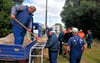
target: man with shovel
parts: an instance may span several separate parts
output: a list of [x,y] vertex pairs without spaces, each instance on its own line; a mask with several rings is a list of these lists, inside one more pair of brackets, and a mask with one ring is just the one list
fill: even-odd
[[[17,5],[17,6],[12,7],[12,9],[11,9],[11,18],[13,19],[11,21],[13,32],[14,33],[14,44],[17,44],[17,45],[22,45],[24,40],[24,38],[26,31],[25,27],[28,27],[31,22],[33,22],[33,18],[32,18],[33,15],[31,14],[34,13],[36,11],[36,8],[34,6],[30,6],[31,7],[23,6],[23,5]],[[27,29],[27,31],[31,32],[31,29]],[[17,22],[18,19],[19,23]],[[21,23],[22,25],[19,24]],[[25,26],[24,28],[23,26]],[[22,25],[24,25],[22,26]]]

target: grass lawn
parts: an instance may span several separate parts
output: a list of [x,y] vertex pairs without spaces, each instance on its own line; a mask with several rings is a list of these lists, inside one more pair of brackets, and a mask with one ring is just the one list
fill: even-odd
[[86,49],[82,57],[82,59],[81,63],[84,63],[85,60],[85,63],[100,63],[100,43],[96,42],[96,39],[95,41],[92,45],[92,48],[90,49]]

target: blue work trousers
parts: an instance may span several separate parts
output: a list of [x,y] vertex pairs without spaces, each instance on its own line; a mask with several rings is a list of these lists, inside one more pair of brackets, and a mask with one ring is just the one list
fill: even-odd
[[49,51],[49,53],[50,63],[57,63],[57,59],[58,53],[57,51]]
[[80,63],[81,58],[81,54],[80,56],[70,56],[70,63]]
[[24,38],[26,31],[26,30],[22,28],[22,29],[18,27],[13,25],[13,29],[14,37],[14,44],[21,45],[23,44]]

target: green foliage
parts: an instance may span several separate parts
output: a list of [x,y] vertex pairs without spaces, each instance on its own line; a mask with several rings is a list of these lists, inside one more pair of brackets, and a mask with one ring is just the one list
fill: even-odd
[[62,25],[59,23],[54,24],[57,25],[61,26],[60,27],[60,32],[62,28]]
[[73,7],[67,4],[67,6],[66,3],[69,3],[67,2],[66,1],[65,6],[62,8],[65,9],[61,12],[62,22],[64,22],[65,26],[68,27],[72,27],[72,26],[80,28],[78,29],[83,29],[85,32],[89,29],[91,29],[93,33],[94,37],[96,37],[100,38],[100,36],[96,36],[99,34],[100,34],[100,30],[99,32],[100,28],[100,25],[99,27],[100,21],[99,17],[100,19],[100,4],[99,6],[100,3],[96,4],[96,2],[94,1],[89,1],[81,0],[81,4],[80,5],[76,7],[77,6],[73,6]]
[[12,32],[11,28],[10,19],[11,21],[10,17],[11,11],[12,6],[18,4],[18,3],[22,3],[24,1],[22,0],[0,0],[0,37],[6,36],[8,34]]
[[24,0],[14,0],[12,1],[16,4],[21,4]]
[[13,4],[12,0],[0,0],[0,37],[4,36],[10,33],[11,31],[10,21],[10,17],[11,7],[15,4]]

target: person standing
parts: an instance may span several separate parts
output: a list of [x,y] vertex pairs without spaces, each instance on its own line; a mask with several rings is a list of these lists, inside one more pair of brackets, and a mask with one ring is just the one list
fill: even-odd
[[71,28],[68,28],[67,34],[66,32],[64,35],[64,39],[63,37],[64,43],[67,43],[69,38],[72,36]]
[[70,49],[70,63],[80,63],[81,58],[82,54],[84,51],[86,47],[85,42],[79,35],[78,37],[78,29],[76,28],[72,28],[72,32],[73,36],[68,40],[66,52]]
[[87,46],[87,48],[91,48],[92,38],[92,34],[91,30],[86,31],[88,32],[86,36]]
[[78,35],[84,40],[85,40],[84,37],[85,39],[85,34],[82,30],[81,28],[79,33],[78,31]]
[[48,48],[49,52],[49,55],[50,63],[57,63],[57,59],[59,48],[59,42],[57,37],[55,33],[53,32],[55,31],[49,31],[49,37],[46,44],[45,48]]
[[58,39],[60,43],[59,55],[63,54],[62,53],[62,44],[64,35],[64,31],[63,28],[58,37]]
[[[28,7],[23,5],[18,5],[13,7],[12,6],[11,14],[11,18],[12,18],[11,22],[14,35],[14,44],[21,45],[23,44],[23,42],[26,31],[20,24],[15,21],[15,19],[16,19],[21,22],[24,26],[28,27],[31,22],[33,22],[33,17],[31,16],[33,16],[32,12],[33,14],[36,10],[37,9],[33,6]],[[28,31],[31,31],[31,29],[28,29]]]
[[[68,32],[64,34],[64,36],[63,40],[65,44],[68,42],[69,38],[73,36],[71,30],[73,29],[69,27],[67,31]],[[64,55],[66,55],[66,52],[64,50]],[[66,44],[65,47],[66,49]],[[69,53],[69,52],[68,51],[68,53]]]

